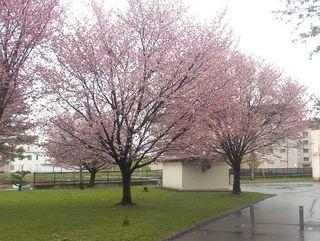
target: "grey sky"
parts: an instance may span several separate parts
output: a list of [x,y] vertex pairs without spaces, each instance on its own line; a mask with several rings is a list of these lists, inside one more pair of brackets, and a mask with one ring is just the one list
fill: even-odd
[[[279,9],[281,5],[280,0],[191,0],[183,0],[186,4],[190,6],[190,11],[199,17],[208,19],[212,18],[219,12],[227,7],[227,19],[234,30],[235,36],[240,39],[239,46],[245,53],[252,54],[264,58],[269,62],[275,64],[285,71],[289,75],[295,78],[308,87],[310,94],[314,93],[320,96],[320,83],[318,80],[319,72],[320,54],[309,61],[309,53],[312,49],[311,45],[299,43],[292,43],[292,39],[295,37],[292,33],[292,26],[287,25],[283,22],[276,20],[272,11]],[[107,5],[120,8],[125,5],[126,0],[104,0]],[[85,11],[83,7],[79,7],[79,0],[74,0],[74,8],[80,9]]]
[[286,73],[295,78],[298,78],[301,82],[309,87],[309,93],[315,93],[320,96],[320,83],[318,80],[319,72],[320,54],[309,61],[309,53],[312,49],[311,44],[292,43],[292,39],[296,36],[292,32],[292,26],[287,25],[283,22],[276,20],[272,11],[279,9],[281,5],[280,0],[216,0],[212,1],[208,0],[184,0],[190,4],[192,10],[198,12],[200,16],[210,17],[214,15],[215,11],[227,7],[227,17],[230,21],[230,25],[234,28],[235,33],[240,39],[239,46],[245,52],[260,56],[284,69]]

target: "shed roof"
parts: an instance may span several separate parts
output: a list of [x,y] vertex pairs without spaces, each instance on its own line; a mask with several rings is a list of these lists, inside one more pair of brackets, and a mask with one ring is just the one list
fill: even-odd
[[175,162],[192,163],[200,163],[198,164],[205,162],[224,162],[224,157],[220,155],[216,155],[216,156],[211,158],[203,157],[199,157],[193,156],[181,158],[182,157],[168,157],[163,159],[162,162]]

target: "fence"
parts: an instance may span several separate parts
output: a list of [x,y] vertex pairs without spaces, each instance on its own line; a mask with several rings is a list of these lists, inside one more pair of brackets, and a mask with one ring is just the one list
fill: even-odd
[[[33,186],[60,185],[75,185],[79,184],[80,178],[79,172],[51,172],[49,173],[31,173],[25,176],[25,180],[28,184]],[[132,181],[145,183],[152,182],[157,182],[162,179],[162,171],[156,171],[150,170],[140,171],[138,170],[132,174]],[[98,184],[121,183],[122,179],[121,172],[119,171],[101,171],[96,174],[95,183]],[[0,184],[10,184],[10,173],[0,173]],[[90,172],[83,172],[83,180],[84,184],[88,184],[90,180]]]
[[[58,185],[75,185],[79,184],[80,178],[79,172],[52,172],[48,173],[30,173],[25,177],[25,181],[29,183],[29,185],[35,186]],[[254,178],[274,178],[297,177],[312,177],[312,168],[262,168],[254,170]],[[148,170],[140,171],[138,170],[132,174],[132,182],[147,183],[159,183],[162,179],[162,170]],[[121,172],[119,171],[101,171],[96,174],[95,184],[100,184],[121,183],[122,179]],[[10,184],[10,173],[0,173],[0,185]],[[241,178],[246,179],[251,178],[252,173],[252,169],[241,169]],[[83,172],[83,180],[84,184],[88,184],[90,180],[90,172]],[[229,171],[229,175],[233,175],[233,171],[231,168]]]
[[[312,169],[310,168],[260,168],[254,170],[254,177],[257,178],[276,178],[295,177],[312,177]],[[241,178],[245,179],[247,178],[251,178],[252,174],[252,170],[250,169],[242,169],[240,170]],[[229,175],[233,175],[233,171],[231,168],[229,171]]]

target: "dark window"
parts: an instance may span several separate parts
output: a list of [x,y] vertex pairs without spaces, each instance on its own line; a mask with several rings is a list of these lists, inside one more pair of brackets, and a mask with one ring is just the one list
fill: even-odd
[[280,151],[281,153],[285,153],[286,151],[286,149],[281,149]]
[[309,149],[305,148],[303,149],[303,153],[309,153]]
[[32,155],[29,155],[27,156],[28,160],[32,160]]
[[303,161],[305,162],[309,162],[309,157],[303,157]]

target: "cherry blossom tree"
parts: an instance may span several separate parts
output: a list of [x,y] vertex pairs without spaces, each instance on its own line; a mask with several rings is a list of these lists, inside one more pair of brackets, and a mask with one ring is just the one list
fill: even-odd
[[[230,69],[224,73],[226,79],[232,79],[228,85],[228,91],[223,90],[212,92],[209,88],[208,91],[199,102],[198,111],[198,119],[192,130],[185,139],[181,139],[177,148],[179,155],[190,155],[190,153],[194,153],[199,156],[204,155],[213,159],[218,159],[218,156],[223,157],[224,161],[232,167],[234,175],[233,193],[237,194],[241,193],[240,182],[240,166],[245,157],[248,159],[250,154],[257,153],[263,154],[271,151],[285,140],[298,138],[302,131],[307,128],[306,121],[306,111],[305,88],[297,82],[286,77],[276,68],[263,62],[255,60],[243,54],[236,53],[230,59],[228,67]],[[223,99],[220,105],[215,105],[215,101]]]
[[[54,119],[51,119],[47,125],[46,132],[47,139],[44,145],[48,154],[52,158],[52,162],[67,168],[73,168],[86,169],[90,174],[90,178],[89,187],[94,187],[96,174],[98,172],[110,168],[114,165],[110,156],[106,156],[104,152],[99,151],[98,148],[89,148],[80,140],[84,139],[84,134],[82,130],[84,126],[75,118],[68,118],[68,116],[60,116]],[[84,185],[80,183],[80,187]]]
[[46,1],[38,0],[2,0],[0,3],[0,97],[0,161],[4,161],[14,158],[19,151],[18,145],[26,144],[34,141],[35,138],[25,133],[32,127],[28,115],[29,114],[30,92],[32,92],[33,80],[36,73],[37,65],[37,61],[39,61],[39,48],[47,43],[59,22],[58,20],[62,10],[59,6],[58,0],[50,0]]
[[[85,23],[79,21],[56,38],[52,50],[55,58],[49,60],[42,70],[43,78],[46,82],[45,90],[48,95],[54,96],[54,101],[59,104],[59,109],[87,123],[83,129],[86,133],[76,137],[88,148],[97,149],[112,157],[112,161],[118,165],[122,173],[123,189],[122,205],[132,204],[130,182],[132,173],[137,169],[157,161],[173,144],[177,140],[187,132],[193,120],[194,105],[206,79],[210,79],[218,86],[223,84],[211,78],[211,73],[217,72],[220,58],[224,58],[232,43],[229,33],[220,17],[210,24],[202,24],[188,17],[186,7],[178,1],[160,0],[128,0],[128,7],[126,11],[105,11],[102,6],[92,1],[93,15],[86,18]],[[178,105],[181,111],[179,113],[174,110]]]

